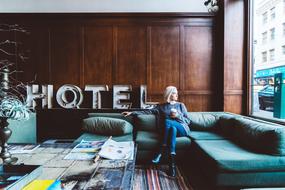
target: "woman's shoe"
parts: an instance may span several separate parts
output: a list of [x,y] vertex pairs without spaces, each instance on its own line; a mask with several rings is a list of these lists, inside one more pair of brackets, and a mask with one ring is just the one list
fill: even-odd
[[152,161],[152,163],[157,164],[160,162],[162,155],[160,152]]
[[172,177],[176,177],[176,169],[175,158],[175,154],[171,154],[170,156],[169,169],[168,175]]

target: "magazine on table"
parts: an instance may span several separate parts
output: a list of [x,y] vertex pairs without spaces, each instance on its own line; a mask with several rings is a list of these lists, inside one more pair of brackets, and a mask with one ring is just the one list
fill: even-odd
[[40,145],[41,144],[9,144],[8,147],[9,152],[13,154],[19,154],[30,153],[37,149]]
[[87,141],[83,140],[73,148],[70,153],[66,155],[64,159],[73,160],[89,160],[94,158],[98,153],[100,149],[104,143],[106,141]]
[[99,152],[99,156],[104,158],[111,159],[126,159],[133,160],[134,154],[134,142],[132,141],[121,142],[117,142],[111,139],[108,139],[104,144]]

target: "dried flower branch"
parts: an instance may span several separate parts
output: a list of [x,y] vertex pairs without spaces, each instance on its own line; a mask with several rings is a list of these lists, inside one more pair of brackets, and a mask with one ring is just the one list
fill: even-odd
[[[16,73],[20,73],[23,72],[15,69],[18,63],[25,62],[28,58],[23,52],[19,52],[18,50],[21,43],[16,41],[10,40],[8,39],[0,42],[0,117],[5,118],[16,119],[14,120],[28,119],[30,111],[26,105],[26,85],[22,82],[18,80],[15,76]],[[4,24],[0,24],[0,32],[18,32],[22,33],[29,34],[29,32],[23,28],[16,24],[14,25]],[[4,58],[1,60],[1,53]],[[16,59],[16,63],[14,62]]]

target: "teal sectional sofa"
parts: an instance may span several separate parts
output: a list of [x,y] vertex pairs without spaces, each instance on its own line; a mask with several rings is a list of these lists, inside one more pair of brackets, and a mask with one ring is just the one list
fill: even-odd
[[190,163],[197,168],[200,173],[215,187],[262,187],[285,186],[285,126],[280,125],[234,114],[214,112],[212,113],[189,113],[192,120],[192,130],[191,137],[192,141],[190,154],[192,159]]
[[[262,187],[285,186],[285,126],[243,116],[224,112],[188,112],[192,122],[191,127],[191,133],[190,137],[177,137],[177,159],[191,170],[196,168],[198,172],[194,175],[199,175],[214,187],[218,188],[243,187]],[[124,117],[119,113],[95,113],[88,116],[91,117],[96,117],[100,116],[120,118],[128,121],[133,124],[134,128],[133,133],[125,136],[114,137],[114,139],[123,140],[135,140],[138,146],[137,163],[150,163],[151,158],[153,157],[158,148],[161,134],[159,129],[158,118],[154,115],[139,115],[136,117]],[[97,140],[99,138],[105,138],[107,137],[85,133],[77,139]]]

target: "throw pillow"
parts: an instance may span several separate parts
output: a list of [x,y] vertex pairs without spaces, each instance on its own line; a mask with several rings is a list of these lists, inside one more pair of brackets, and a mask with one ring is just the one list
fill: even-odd
[[124,135],[132,133],[133,129],[133,128],[132,124],[124,120],[120,119],[104,117],[89,117],[91,118],[84,119],[82,125],[83,130],[84,130],[91,133],[103,135],[110,135],[115,136]]

